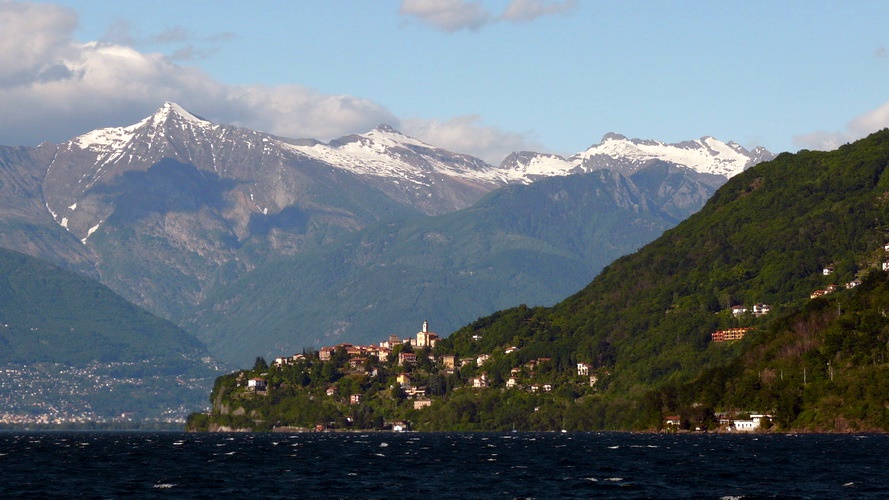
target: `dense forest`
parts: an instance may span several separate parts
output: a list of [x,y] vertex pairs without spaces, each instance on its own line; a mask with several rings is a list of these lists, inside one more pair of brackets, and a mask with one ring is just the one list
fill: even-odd
[[[718,413],[768,413],[771,429],[828,431],[889,430],[889,384],[887,380],[889,349],[889,276],[882,270],[889,238],[889,129],[833,151],[785,154],[733,177],[699,212],[642,249],[607,266],[586,288],[551,308],[516,307],[479,319],[440,341],[431,353],[418,356],[414,387],[423,387],[431,404],[421,408],[403,393],[394,359],[360,373],[350,364],[331,365],[306,354],[304,365],[262,367],[219,378],[214,394],[214,414],[192,416],[193,428],[228,427],[270,428],[277,425],[313,426],[321,422],[346,427],[376,427],[395,420],[409,420],[416,429],[495,430],[615,429],[638,430],[663,428],[666,415],[679,414],[682,428],[716,428]],[[750,327],[743,339],[731,342],[712,342],[713,331],[736,327]],[[269,379],[264,395],[246,392],[243,383],[253,377]],[[758,303],[770,307],[768,314],[744,313]],[[448,355],[467,362],[450,370],[444,361]],[[471,387],[484,374],[486,387]],[[580,374],[580,364],[589,368],[590,376]]]

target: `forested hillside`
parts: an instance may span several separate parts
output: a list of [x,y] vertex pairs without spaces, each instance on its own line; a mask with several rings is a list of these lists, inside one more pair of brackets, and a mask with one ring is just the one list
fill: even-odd
[[[889,258],[884,246],[889,240],[889,129],[831,152],[785,154],[730,179],[698,213],[632,255],[617,259],[583,290],[551,308],[519,306],[479,319],[437,343],[427,366],[407,369],[432,397],[430,409],[398,399],[396,376],[404,365],[380,365],[372,379],[343,362],[328,369],[322,382],[309,371],[298,385],[288,381],[288,367],[240,373],[239,377],[268,376],[268,398],[242,398],[234,378],[220,378],[215,395],[223,406],[245,405],[246,418],[261,427],[271,421],[293,422],[275,401],[278,394],[347,381],[340,393],[370,395],[359,404],[336,406],[337,399],[324,400],[328,409],[315,417],[342,418],[344,427],[362,410],[366,417],[407,418],[423,429],[658,429],[667,415],[679,414],[682,428],[715,428],[717,412],[769,414],[764,426],[782,430],[889,430],[889,389],[886,385],[889,353],[889,275],[880,269]],[[714,331],[745,327],[743,339],[714,343]],[[463,360],[450,370],[447,363],[456,359]]]
[[[49,263],[8,250],[0,249],[0,363],[28,363],[45,362],[75,365],[93,361],[106,362],[136,361],[151,358],[173,358],[206,356],[206,349],[198,340],[170,322],[156,317],[124,300],[99,283],[75,273],[58,268]],[[182,364],[190,368],[194,361]]]

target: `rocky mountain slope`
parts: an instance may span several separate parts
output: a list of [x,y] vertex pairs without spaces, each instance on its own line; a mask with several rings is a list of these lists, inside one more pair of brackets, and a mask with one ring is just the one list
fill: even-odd
[[271,358],[313,346],[372,342],[393,332],[408,331],[426,318],[434,318],[438,331],[451,332],[470,319],[522,302],[530,304],[551,304],[588,283],[602,268],[618,256],[634,251],[689,214],[658,196],[670,185],[677,191],[707,192],[678,169],[663,167],[626,176],[610,171],[544,179],[529,185],[513,185],[493,192],[468,209],[430,218],[384,221],[319,250],[276,260],[257,268],[231,285],[218,288],[198,310],[191,329],[223,358],[244,366],[258,354]]
[[[601,145],[545,168],[530,160],[552,156],[521,153],[529,167],[508,159],[498,167],[412,139],[386,126],[324,143],[308,139],[289,139],[208,121],[168,102],[136,125],[95,130],[58,145],[44,144],[37,148],[0,148],[0,246],[28,253],[95,277],[127,299],[181,325],[190,324],[196,309],[213,310],[208,298],[260,268],[293,256],[315,255],[385,220],[419,220],[471,207],[488,194],[508,186],[608,167],[633,178],[633,190],[644,187],[646,202],[664,219],[650,227],[663,228],[696,210],[725,178],[767,155],[707,138],[689,144],[671,145],[607,136]],[[542,283],[535,281],[508,298],[520,301]],[[555,198],[539,197],[536,208],[544,212]],[[302,296],[299,280],[293,280],[291,294]],[[591,248],[608,247],[607,241],[586,241]],[[591,216],[583,223],[595,227],[598,218]],[[457,324],[469,319],[461,312]],[[600,251],[604,260],[615,255]],[[602,197],[611,188],[600,186]]]

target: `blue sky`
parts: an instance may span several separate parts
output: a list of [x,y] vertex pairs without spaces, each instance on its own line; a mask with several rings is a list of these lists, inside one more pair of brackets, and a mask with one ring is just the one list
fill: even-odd
[[0,2],[0,145],[33,145],[45,140],[59,142],[98,127],[132,124],[169,99],[212,121],[235,124],[290,137],[326,140],[386,123],[429,143],[498,163],[509,151],[524,150],[570,154],[584,150],[610,131],[637,138],[676,142],[709,135],[751,148],[759,144],[775,152],[832,148],[889,125],[889,4],[883,1],[727,2],[665,1],[428,0],[232,1],[91,1]]

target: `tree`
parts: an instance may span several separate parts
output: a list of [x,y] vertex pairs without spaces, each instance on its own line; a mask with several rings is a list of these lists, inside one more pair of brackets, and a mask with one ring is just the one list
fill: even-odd
[[262,371],[266,370],[270,367],[263,356],[257,356],[254,364],[253,371]]

